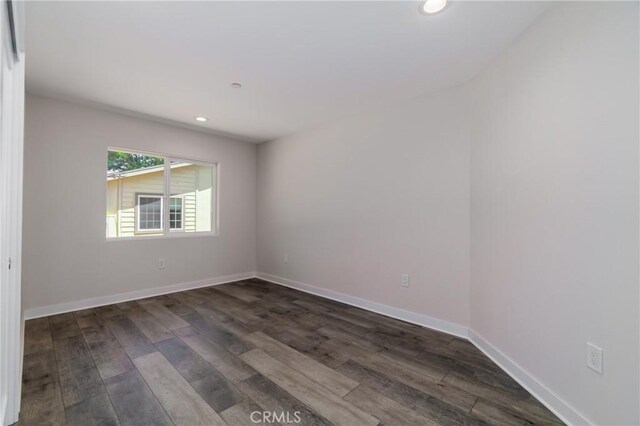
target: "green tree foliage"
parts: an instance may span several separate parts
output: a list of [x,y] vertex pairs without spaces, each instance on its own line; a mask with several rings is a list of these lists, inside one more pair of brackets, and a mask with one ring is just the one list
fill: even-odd
[[134,154],[117,151],[108,151],[108,159],[107,170],[110,172],[124,172],[137,169],[161,165],[164,164],[163,158],[138,154]]

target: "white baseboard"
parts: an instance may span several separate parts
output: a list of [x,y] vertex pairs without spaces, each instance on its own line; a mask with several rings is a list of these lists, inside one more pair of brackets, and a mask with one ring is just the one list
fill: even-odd
[[595,424],[589,421],[572,407],[556,395],[543,384],[516,363],[473,330],[469,328],[468,333],[468,339],[480,350],[510,376],[564,422],[570,425],[588,425]]
[[272,275],[264,273],[258,272],[257,277],[264,280],[309,293],[357,307],[387,316],[443,332],[467,339],[467,327],[451,322],[391,306],[330,290]]
[[24,319],[26,320],[85,309],[117,303],[140,299],[188,290],[232,282],[257,277],[255,272],[243,273],[223,276],[153,288],[106,296],[97,297],[59,304],[27,309],[24,312]]

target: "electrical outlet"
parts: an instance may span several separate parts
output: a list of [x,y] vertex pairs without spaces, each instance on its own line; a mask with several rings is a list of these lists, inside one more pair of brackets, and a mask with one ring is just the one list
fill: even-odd
[[401,286],[404,287],[409,287],[409,274],[403,274],[405,273],[401,274]]
[[164,269],[165,267],[165,259],[163,258],[159,258],[158,261],[158,269]]
[[602,349],[590,343],[587,343],[587,366],[595,371],[600,374],[603,374],[603,358]]
[[287,264],[289,260],[288,254],[284,254],[283,259],[284,264]]

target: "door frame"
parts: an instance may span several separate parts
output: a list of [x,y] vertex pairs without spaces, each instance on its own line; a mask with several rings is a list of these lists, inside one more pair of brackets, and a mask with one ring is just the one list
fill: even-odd
[[4,425],[10,425],[18,420],[20,405],[23,340],[23,324],[21,304],[21,264],[22,218],[23,150],[24,116],[24,13],[22,1],[14,1],[8,0],[1,5],[0,28],[1,37],[0,48],[0,242],[0,379],[0,422]]

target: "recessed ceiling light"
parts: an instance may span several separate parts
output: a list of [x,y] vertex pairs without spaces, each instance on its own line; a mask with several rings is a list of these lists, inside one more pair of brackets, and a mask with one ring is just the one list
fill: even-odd
[[242,87],[243,86],[239,83],[235,82],[231,84],[232,89],[233,88],[236,88],[237,89]]
[[421,7],[421,11],[426,14],[430,15],[435,14],[441,11],[445,8],[447,4],[447,0],[427,0],[423,2]]
[[208,119],[204,117],[200,116],[198,116],[194,118],[196,121],[200,122],[204,122],[208,121]]

